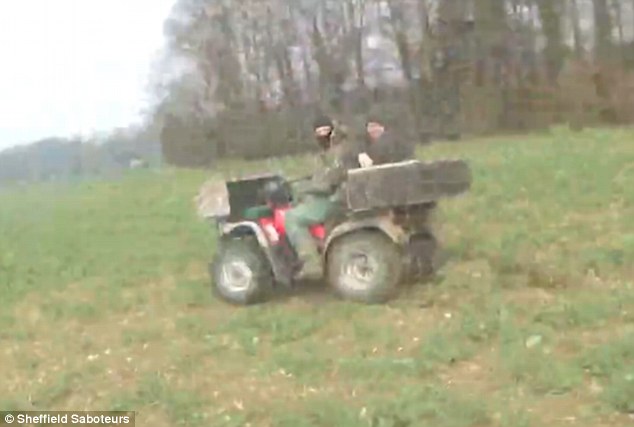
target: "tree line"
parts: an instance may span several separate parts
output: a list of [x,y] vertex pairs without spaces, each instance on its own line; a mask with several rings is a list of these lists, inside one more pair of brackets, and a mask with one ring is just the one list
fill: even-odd
[[387,123],[402,132],[402,137],[424,142],[437,138],[457,138],[462,135],[525,131],[545,128],[556,123],[567,123],[576,129],[591,125],[630,123],[634,117],[634,81],[631,71],[634,66],[634,0],[178,0],[163,27],[168,44],[155,70],[153,89],[156,103],[151,120],[158,126],[164,159],[173,166],[204,167],[223,157],[258,158],[311,150],[310,124],[316,111],[327,112],[358,130],[369,108],[377,108],[384,116]]
[[21,146],[13,147],[0,152],[0,184],[20,182],[31,182],[69,180],[96,177],[113,177],[130,168],[158,166],[162,163],[160,144],[157,137],[151,133],[151,127],[142,126],[118,129],[101,136],[95,136],[90,138],[74,137],[65,138],[59,137],[50,137]]
[[34,181],[115,174],[130,167],[137,158],[150,165],[167,164],[183,167],[208,167],[225,157],[261,158],[315,150],[310,127],[316,112],[326,112],[347,125],[349,138],[359,137],[365,114],[372,108],[379,111],[387,124],[404,137],[423,143],[436,139],[454,139],[462,136],[545,129],[554,124],[566,123],[574,129],[605,124],[631,124],[634,119],[634,0],[178,0],[163,26],[167,44],[151,75],[153,104],[143,125],[92,138],[50,138],[0,152],[0,181]]

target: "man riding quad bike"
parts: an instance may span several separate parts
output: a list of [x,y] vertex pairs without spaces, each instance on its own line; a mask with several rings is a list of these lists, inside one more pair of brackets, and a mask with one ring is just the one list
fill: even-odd
[[[236,304],[247,305],[264,301],[277,286],[293,287],[299,277],[313,275],[324,277],[341,298],[364,303],[384,303],[396,295],[400,283],[422,279],[432,274],[437,243],[429,224],[430,216],[440,198],[458,195],[468,190],[471,179],[469,167],[461,160],[446,160],[427,163],[414,160],[346,170],[345,154],[328,152],[332,162],[312,179],[306,204],[298,203],[291,182],[275,174],[255,176],[226,182],[224,188],[217,188],[202,197],[201,206],[206,205],[204,216],[215,220],[219,236],[216,254],[210,266],[214,292],[225,301]],[[321,204],[317,210],[303,209]]]
[[[321,150],[317,170],[303,186],[300,191],[294,191],[299,199],[297,204],[287,211],[285,218],[284,227],[289,242],[296,253],[302,266],[300,277],[305,278],[313,276],[319,277],[322,273],[322,265],[318,246],[309,232],[309,228],[324,223],[341,212],[341,187],[345,180],[347,170],[356,166],[354,160],[352,151],[346,151],[349,147],[342,142],[334,139],[335,126],[328,116],[319,116],[314,124],[314,130],[316,139]],[[269,187],[269,191],[275,191],[274,187]]]

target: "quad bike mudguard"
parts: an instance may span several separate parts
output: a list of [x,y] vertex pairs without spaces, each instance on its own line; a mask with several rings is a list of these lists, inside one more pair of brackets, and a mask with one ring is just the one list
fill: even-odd
[[395,224],[392,220],[391,215],[386,214],[378,217],[356,220],[348,220],[337,226],[330,232],[325,242],[323,253],[326,257],[329,249],[336,240],[349,233],[363,229],[376,230],[381,232],[391,239],[393,242],[399,246],[407,242],[408,235],[403,228]]

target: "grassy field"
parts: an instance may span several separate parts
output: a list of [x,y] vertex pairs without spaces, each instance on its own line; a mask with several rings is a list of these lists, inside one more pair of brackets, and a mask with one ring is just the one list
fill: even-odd
[[[170,170],[132,174],[120,181],[31,187],[0,192],[0,409],[137,410],[137,426],[307,426],[437,427],[626,426],[634,422],[634,131],[596,129],[578,134],[556,129],[548,135],[477,140],[420,147],[419,158],[460,157],[469,160],[474,172],[474,187],[467,197],[443,202],[436,220],[438,234],[451,258],[433,282],[405,289],[397,300],[386,306],[363,306],[337,301],[327,290],[312,289],[248,309],[229,306],[211,297],[206,265],[214,250],[214,231],[196,218],[192,198],[209,174]],[[259,163],[260,170],[278,169],[300,176],[302,160]],[[222,173],[235,173],[254,166],[237,163],[223,165]]]

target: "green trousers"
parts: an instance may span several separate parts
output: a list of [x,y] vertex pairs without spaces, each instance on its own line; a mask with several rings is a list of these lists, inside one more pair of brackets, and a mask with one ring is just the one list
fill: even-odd
[[318,256],[317,248],[313,238],[309,230],[311,226],[324,223],[327,219],[335,210],[335,203],[327,197],[310,196],[308,199],[288,211],[285,216],[285,229],[290,243],[297,252],[300,258],[304,259]]

